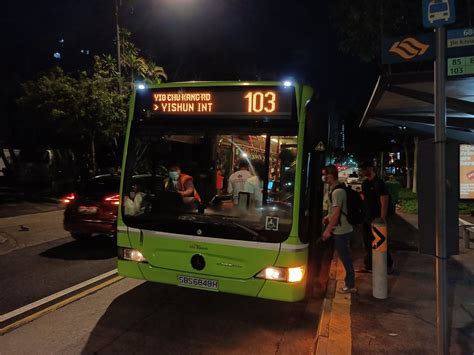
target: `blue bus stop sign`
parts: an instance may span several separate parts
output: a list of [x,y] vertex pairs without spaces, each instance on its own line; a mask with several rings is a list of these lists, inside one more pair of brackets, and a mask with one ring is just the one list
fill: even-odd
[[455,0],[423,0],[422,2],[423,22],[423,26],[427,28],[436,28],[444,26],[455,22]]

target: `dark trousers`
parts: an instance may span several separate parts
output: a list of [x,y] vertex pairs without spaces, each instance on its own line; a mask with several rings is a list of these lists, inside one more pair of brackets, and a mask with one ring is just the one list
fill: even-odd
[[334,235],[335,247],[345,269],[346,275],[345,279],[345,283],[346,287],[351,288],[355,287],[355,276],[353,264],[351,257],[350,244],[351,237],[353,233],[350,233],[338,235]]
[[[368,222],[364,222],[362,226],[363,237],[366,254],[364,258],[364,265],[367,270],[372,270],[372,243],[374,239],[372,231],[372,221]],[[393,266],[393,261],[392,257],[388,248],[387,249],[387,267],[390,268]]]

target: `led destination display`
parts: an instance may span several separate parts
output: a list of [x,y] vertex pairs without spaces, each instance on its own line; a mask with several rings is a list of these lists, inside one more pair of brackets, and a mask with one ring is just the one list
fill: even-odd
[[290,87],[267,86],[261,87],[241,86],[237,87],[221,87],[162,89],[151,89],[136,94],[141,110],[146,112],[150,117],[161,116],[223,116],[254,117],[258,116],[276,118],[291,118],[295,99],[294,88]]

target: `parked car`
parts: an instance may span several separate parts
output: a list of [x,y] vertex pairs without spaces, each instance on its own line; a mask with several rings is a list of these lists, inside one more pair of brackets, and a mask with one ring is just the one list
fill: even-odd
[[116,175],[100,175],[92,178],[78,188],[76,192],[70,194],[63,199],[63,202],[67,204],[64,215],[64,229],[70,232],[72,237],[77,240],[83,240],[89,238],[95,234],[100,234],[115,235],[119,202],[120,176]]
[[348,185],[355,184],[362,184],[362,183],[364,180],[365,179],[361,176],[360,176],[356,174],[358,173],[354,172],[348,176],[346,181]]

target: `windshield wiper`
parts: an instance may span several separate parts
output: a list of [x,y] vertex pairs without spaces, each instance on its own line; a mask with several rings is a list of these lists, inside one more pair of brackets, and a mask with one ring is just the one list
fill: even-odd
[[256,232],[252,229],[244,225],[231,220],[227,222],[231,222],[229,224],[233,225],[242,229],[246,231],[252,235],[252,236],[257,237],[260,235],[258,232]]
[[[191,215],[194,217],[198,217],[194,219],[197,221],[205,222],[209,222],[215,225],[232,225],[244,230],[253,236],[256,237],[260,236],[260,234],[252,229],[242,224],[236,222],[231,218],[239,218],[237,217],[229,216],[217,214],[209,215],[204,215],[197,213],[186,213],[186,215]],[[223,220],[227,222],[222,224],[222,220],[218,221],[216,221],[212,220],[212,217],[223,217],[224,219]]]
[[196,212],[183,212],[185,213],[180,213],[180,215],[189,215],[203,217],[221,217],[231,219],[237,219],[241,217],[227,215],[221,214],[203,214]]

